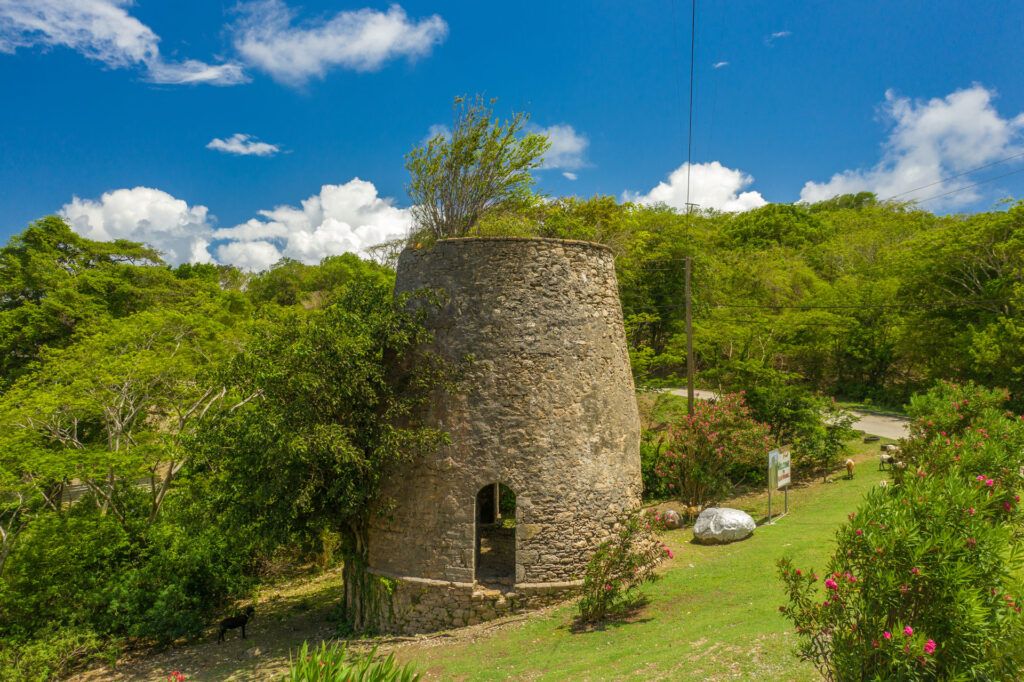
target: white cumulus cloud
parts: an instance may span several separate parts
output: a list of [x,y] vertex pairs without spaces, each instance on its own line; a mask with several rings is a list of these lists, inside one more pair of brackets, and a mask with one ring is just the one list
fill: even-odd
[[[882,199],[893,197],[905,200],[929,198],[977,182],[974,178],[943,179],[1023,151],[1019,144],[1024,125],[1024,112],[1011,119],[1003,118],[991,103],[996,94],[980,85],[958,90],[944,97],[923,101],[898,96],[890,89],[879,112],[892,129],[882,146],[882,158],[871,169],[854,169],[835,174],[826,182],[807,182],[801,192],[800,201],[815,202],[840,194],[872,191]],[[966,204],[978,200],[977,190],[967,189],[936,201],[948,205]],[[924,189],[914,192],[909,191],[926,185]]]
[[417,21],[411,20],[399,5],[391,5],[386,12],[366,8],[340,11],[332,17],[295,24],[296,12],[280,0],[257,0],[239,5],[240,18],[233,27],[235,49],[247,63],[267,73],[277,81],[298,86],[313,78],[323,78],[329,68],[338,66],[359,71],[374,71],[391,59],[403,57],[411,59],[427,55],[448,36],[448,26],[440,16],[434,15]]
[[[228,244],[218,247],[217,254],[221,261],[241,264],[240,255],[245,254],[248,267],[260,268],[268,266],[282,255],[312,264],[327,256],[350,252],[364,255],[367,248],[387,240],[406,236],[413,222],[409,210],[394,207],[392,199],[380,198],[373,183],[355,178],[343,185],[323,185],[319,193],[302,201],[300,206],[279,206],[273,209],[259,211],[260,216],[234,227],[218,230],[213,237],[228,240]],[[266,245],[274,246],[273,253]]]
[[531,128],[532,132],[546,136],[550,143],[550,147],[544,156],[544,163],[543,168],[550,169],[558,168],[568,170],[576,170],[586,165],[585,154],[589,141],[586,136],[576,131],[573,126],[566,124],[557,124],[546,128],[535,127]]
[[565,177],[565,178],[571,181],[574,181],[578,179],[578,175],[575,173],[567,171],[566,171],[561,174]]
[[280,151],[279,146],[256,140],[252,135],[237,133],[226,139],[214,138],[205,146],[209,149],[231,154],[239,155],[272,156]]
[[143,68],[151,82],[168,84],[207,83],[218,85],[232,85],[248,80],[239,65],[234,63],[211,64],[191,59],[180,62],[168,62],[160,55],[158,43],[160,39],[150,28],[129,14],[125,8],[133,4],[132,0],[0,0],[0,52],[12,53],[20,47],[64,47],[74,50],[111,68]]
[[232,264],[247,270],[265,270],[283,257],[290,257],[308,264],[316,264],[325,257],[350,252],[365,256],[367,248],[388,240],[406,236],[412,224],[410,210],[395,207],[391,199],[380,197],[373,183],[356,178],[343,185],[323,185],[319,192],[294,206],[285,205],[258,212],[258,216],[233,227],[217,230],[207,207],[188,203],[158,189],[139,187],[106,192],[97,200],[74,198],[59,211],[75,232],[93,240],[126,239],[147,244],[162,252],[166,261],[173,265],[187,262]]
[[[689,201],[702,209],[712,209],[729,212],[747,211],[764,205],[768,202],[757,191],[743,191],[753,183],[753,177],[739,170],[726,167],[717,161],[695,164],[690,168]],[[685,163],[670,174],[667,182],[663,181],[647,193],[625,192],[622,200],[649,204],[662,203],[681,211],[687,210],[687,164]]]
[[65,218],[75,232],[90,239],[105,241],[123,239],[146,243],[162,252],[166,261],[172,264],[187,262],[207,263],[213,260],[208,250],[213,232],[208,216],[208,208],[200,205],[189,206],[186,202],[160,190],[144,187],[137,187],[130,189],[120,189],[104,193],[98,201],[75,197],[61,208],[60,215]]

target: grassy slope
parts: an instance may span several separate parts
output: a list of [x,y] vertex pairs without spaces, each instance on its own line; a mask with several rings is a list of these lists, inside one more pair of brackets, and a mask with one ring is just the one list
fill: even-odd
[[[666,536],[676,558],[664,564],[664,579],[645,588],[652,601],[628,623],[608,625],[605,629],[573,633],[573,604],[409,641],[384,638],[379,641],[382,654],[392,649],[401,661],[411,661],[431,679],[495,680],[500,679],[608,679],[681,680],[732,679],[817,680],[814,669],[795,659],[789,625],[776,610],[783,597],[775,573],[775,560],[784,554],[792,555],[800,567],[821,570],[831,549],[834,530],[858,504],[864,492],[886,475],[876,471],[878,444],[856,445],[855,460],[862,460],[852,482],[836,475],[836,483],[801,485],[790,492],[790,514],[771,525],[760,526],[752,538],[733,545],[713,548],[690,544],[691,529],[679,529]],[[172,670],[182,670],[190,681],[278,680],[287,669],[288,654],[306,639],[315,644],[333,633],[329,618],[341,589],[340,571],[332,571],[316,578],[267,588],[261,596],[258,615],[246,641],[234,634],[223,644],[217,644],[214,630],[198,641],[159,652],[139,652],[122,660],[116,669],[100,668],[73,677],[79,682],[118,680],[163,680]],[[745,510],[761,523],[767,513],[764,492],[729,500],[727,505]],[[263,654],[255,659],[242,653],[251,646],[259,646]],[[774,512],[781,510],[781,495],[774,496]],[[376,640],[362,640],[356,646],[368,649]]]
[[[661,581],[646,587],[651,603],[630,622],[583,633],[572,632],[573,607],[565,606],[514,629],[446,646],[404,646],[397,654],[404,660],[414,660],[433,677],[448,679],[686,679],[818,679],[813,668],[793,657],[794,637],[777,609],[783,598],[775,573],[775,562],[782,554],[792,556],[800,567],[822,569],[831,550],[834,530],[858,504],[863,494],[885,476],[875,470],[877,444],[858,446],[859,474],[851,481],[837,477],[836,484],[803,486],[790,492],[790,514],[771,525],[760,526],[750,540],[723,547],[706,547],[690,544],[691,530],[682,528],[666,536],[675,555]],[[764,494],[732,500],[729,505],[744,509],[758,520],[766,516],[766,500]],[[781,506],[781,496],[776,496],[773,505]]]

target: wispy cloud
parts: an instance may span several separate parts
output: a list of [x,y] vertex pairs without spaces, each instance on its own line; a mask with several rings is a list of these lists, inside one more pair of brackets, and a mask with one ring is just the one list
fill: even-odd
[[153,30],[128,13],[125,8],[133,4],[131,0],[0,0],[0,52],[13,53],[18,49],[39,46],[44,48],[63,47],[74,50],[111,68],[141,68],[150,82],[165,84],[195,84],[232,85],[248,81],[239,64],[231,62],[211,64],[192,59],[179,62],[166,61],[161,55],[158,46],[160,39]]
[[277,145],[261,142],[252,136],[247,134],[237,133],[226,139],[215,138],[207,144],[205,148],[235,155],[272,156],[280,151],[280,147]]
[[792,35],[792,31],[785,30],[783,31],[773,32],[772,34],[764,39],[764,44],[770,47],[774,46],[774,42],[779,39],[788,37]]
[[718,69],[729,65],[730,62],[726,61],[720,61],[713,64],[713,69]]
[[411,20],[399,5],[393,5],[385,12],[367,8],[341,11],[331,17],[295,24],[296,12],[281,0],[257,0],[238,5],[239,19],[232,28],[234,47],[246,63],[267,73],[277,81],[299,87],[313,78],[323,78],[331,67],[340,67],[360,71],[374,71],[390,60],[405,57],[411,60],[429,54],[434,46],[444,41],[448,34],[448,24],[437,14],[418,20]]
[[578,179],[578,175],[577,174],[573,172],[566,171],[561,174],[565,177],[565,178],[571,181],[574,181]]

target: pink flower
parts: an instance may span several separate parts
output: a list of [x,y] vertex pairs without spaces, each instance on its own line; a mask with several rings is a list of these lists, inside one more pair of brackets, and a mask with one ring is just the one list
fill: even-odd
[[863,535],[863,531],[861,529],[857,529],[856,532],[856,533],[858,536]]
[[1011,506],[1008,502],[1004,502],[1004,507],[1007,512],[1011,511]]
[[800,569],[796,569],[796,575],[800,576],[802,573]]
[[904,631],[905,636],[909,637],[913,635],[913,630],[911,626],[907,625],[908,626],[905,626],[903,633]]
[[936,648],[936,644],[933,639],[928,639],[924,646],[924,653],[928,655],[933,654]]
[[872,643],[872,646],[876,648],[880,645],[879,644],[878,640],[874,640]]
[[976,478],[976,480],[981,481],[985,481],[985,476],[983,475],[978,475]]
[[909,588],[905,585],[901,585],[901,586],[900,590],[901,594],[905,594],[908,590]]
[[611,587],[610,585],[606,585],[604,589],[606,590],[606,591],[611,589]]
[[920,573],[919,568],[915,568],[917,567],[910,569],[910,573],[917,575]]
[[975,510],[974,508],[970,508],[969,507],[968,512],[970,515],[974,515],[975,514]]
[[828,579],[825,581],[825,585],[828,589],[837,590],[838,586],[836,582],[832,579]]
[[990,487],[994,485],[994,481],[991,479],[987,479],[986,481],[986,485]]
[[891,635],[888,631],[884,631],[883,634],[883,638],[887,640],[889,640],[891,639]]

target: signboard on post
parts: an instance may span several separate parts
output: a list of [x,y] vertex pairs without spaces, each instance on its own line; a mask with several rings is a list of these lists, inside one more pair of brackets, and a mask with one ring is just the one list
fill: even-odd
[[772,524],[771,497],[772,490],[785,489],[784,514],[788,512],[788,488],[791,482],[791,458],[789,445],[773,450],[768,453],[768,521]]
[[789,447],[784,447],[777,451],[777,461],[776,484],[777,489],[785,488],[789,486],[791,481],[791,460]]

